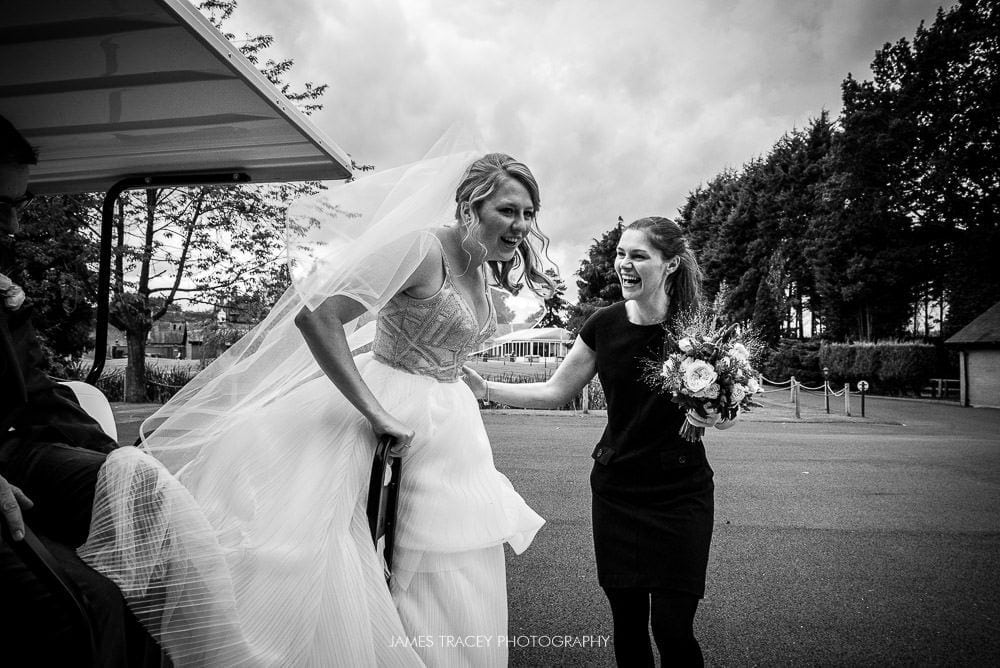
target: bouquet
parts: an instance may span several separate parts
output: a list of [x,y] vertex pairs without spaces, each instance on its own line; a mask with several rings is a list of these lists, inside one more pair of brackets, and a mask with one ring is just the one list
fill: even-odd
[[[760,391],[759,375],[753,366],[763,347],[752,331],[742,328],[737,323],[720,325],[718,315],[722,300],[720,295],[711,307],[700,307],[680,315],[674,322],[673,334],[669,329],[665,335],[661,359],[648,360],[646,366],[646,381],[659,391],[671,393],[673,402],[685,409],[692,409],[707,419],[709,410],[717,411],[724,420],[734,419],[740,410],[756,406],[751,397]],[[690,442],[695,442],[704,434],[704,428],[696,426],[685,420],[679,434]]]

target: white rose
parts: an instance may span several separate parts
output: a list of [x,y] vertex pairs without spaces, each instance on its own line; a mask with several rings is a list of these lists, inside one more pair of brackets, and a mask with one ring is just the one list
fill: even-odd
[[0,272],[0,292],[5,292],[14,285],[13,281],[8,277]]
[[678,346],[681,351],[685,353],[691,352],[693,349],[693,344],[690,338],[685,337],[678,340]]
[[713,383],[706,388],[694,394],[695,397],[700,398],[714,399],[718,398],[720,391],[720,387],[717,383]]
[[744,361],[749,358],[749,352],[745,346],[741,343],[737,342],[732,347],[730,351],[730,355],[739,360]]
[[742,385],[738,384],[733,384],[731,392],[731,404],[739,404],[746,396],[746,391]]
[[693,393],[701,391],[711,385],[717,379],[717,374],[713,367],[705,361],[695,360],[684,369],[684,383],[687,389]]
[[757,394],[760,390],[760,386],[758,382],[754,377],[749,377],[747,384],[747,388],[750,394]]

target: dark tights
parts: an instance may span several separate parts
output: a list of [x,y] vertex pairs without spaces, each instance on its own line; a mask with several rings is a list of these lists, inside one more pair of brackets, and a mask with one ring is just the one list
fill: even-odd
[[702,652],[693,632],[693,622],[699,601],[697,596],[676,591],[634,588],[606,588],[605,592],[610,604],[613,617],[614,647],[617,664],[620,668],[650,667],[655,665],[649,636],[650,624],[663,666],[703,666]]

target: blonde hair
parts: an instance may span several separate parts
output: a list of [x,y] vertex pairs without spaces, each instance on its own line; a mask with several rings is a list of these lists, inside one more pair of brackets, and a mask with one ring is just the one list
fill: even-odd
[[[476,160],[468,167],[456,192],[456,219],[461,223],[463,205],[477,212],[483,201],[493,194],[504,179],[513,179],[526,188],[536,212],[540,207],[539,189],[536,180],[526,165],[503,153],[490,153]],[[523,266],[522,277],[531,291],[545,298],[551,296],[556,286],[554,281],[541,270],[542,256],[547,254],[549,239],[539,228],[536,219],[531,219],[527,234],[518,246],[514,257],[507,261],[488,261],[494,282],[513,294],[517,294],[523,285],[513,282],[510,275],[512,270]],[[533,237],[539,245],[538,249],[532,241]]]

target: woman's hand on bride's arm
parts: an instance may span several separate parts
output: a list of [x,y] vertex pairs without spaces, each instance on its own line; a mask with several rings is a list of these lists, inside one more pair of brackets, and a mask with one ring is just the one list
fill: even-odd
[[579,337],[565,358],[547,381],[528,383],[504,383],[493,381],[487,382],[468,366],[464,367],[465,381],[476,397],[511,406],[530,408],[556,408],[569,402],[574,398],[596,373],[596,354]]
[[486,399],[486,381],[477,372],[467,365],[463,365],[461,378],[471,390],[476,399]]

